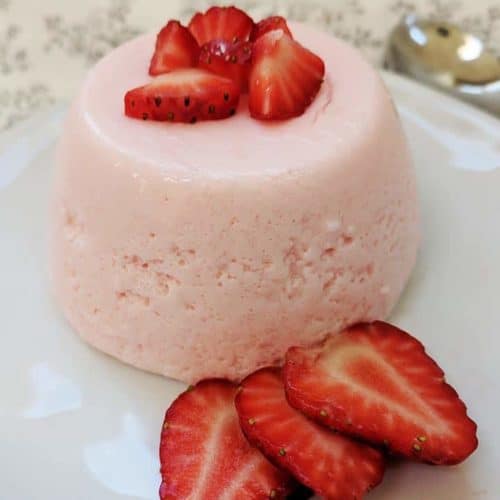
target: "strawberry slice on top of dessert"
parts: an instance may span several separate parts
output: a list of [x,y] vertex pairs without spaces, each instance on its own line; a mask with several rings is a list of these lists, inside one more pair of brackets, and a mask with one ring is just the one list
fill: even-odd
[[220,7],[217,6],[209,8],[205,13],[196,13],[189,23],[188,28],[201,46],[213,40],[225,40],[234,43],[249,40],[251,34],[254,28],[254,23],[251,17],[243,11],[234,6],[226,7]]
[[233,116],[239,103],[240,90],[237,84],[231,80],[197,68],[190,68],[172,72],[159,76],[147,85],[128,91],[125,97],[125,114],[130,117],[146,120],[194,123],[200,120],[214,120],[226,118]]
[[316,97],[324,78],[325,72],[325,66],[322,59],[295,41],[280,28],[266,33],[256,40],[253,50],[253,62],[249,84],[249,107],[252,117],[263,120],[278,120],[287,119],[301,115]]
[[150,63],[149,74],[155,76],[181,68],[195,67],[198,61],[200,50],[198,43],[194,37],[188,29],[181,25],[179,21],[171,20],[167,24],[158,34],[154,53]]

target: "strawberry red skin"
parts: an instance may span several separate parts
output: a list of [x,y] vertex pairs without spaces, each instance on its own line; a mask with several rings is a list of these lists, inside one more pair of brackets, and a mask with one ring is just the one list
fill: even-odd
[[243,93],[248,90],[248,80],[251,68],[252,46],[251,42],[241,42],[233,43],[222,40],[212,40],[204,45],[201,49],[199,61],[199,67],[219,75],[230,79],[237,83]]
[[251,443],[258,447],[274,463],[292,473],[299,482],[311,488],[318,494],[332,500],[361,499],[364,493],[379,484],[382,479],[384,471],[384,459],[380,452],[366,445],[358,443],[314,423],[289,405],[285,396],[281,371],[276,368],[265,368],[254,373],[243,381],[235,401],[243,431]]
[[188,27],[200,46],[212,40],[221,39],[229,41],[234,43],[240,41],[248,41],[253,30],[254,24],[253,20],[243,11],[233,6],[228,7],[212,7],[204,13],[196,13],[191,20]]
[[250,37],[250,41],[255,41],[259,38],[265,34],[270,31],[282,29],[284,33],[293,38],[293,36],[289,28],[285,18],[281,16],[272,16],[262,20],[254,26],[254,28]]
[[185,69],[172,72],[157,77],[145,86],[128,91],[124,97],[125,113],[128,117],[146,120],[193,123],[197,121],[222,119],[230,117],[235,113],[239,102],[240,90],[237,84],[230,80],[200,69]]
[[181,68],[195,67],[197,64],[200,50],[196,40],[188,29],[180,24],[179,21],[172,20],[160,31],[157,37],[155,51],[150,64],[149,74],[155,76]]
[[241,431],[234,403],[237,387],[229,382],[221,380],[206,380],[180,395],[169,408],[166,413],[161,435],[160,452],[162,483],[160,489],[160,500],[205,499],[228,498],[228,500],[265,500],[269,498],[285,499],[290,483],[290,477],[275,467],[257,450],[250,446]]
[[[467,416],[465,404],[460,400],[455,390],[445,382],[443,371],[426,353],[422,344],[407,333],[386,323],[376,322],[370,324],[357,325],[327,340],[323,346],[308,349],[292,348],[287,353],[284,374],[287,397],[291,404],[310,417],[341,432],[389,449],[392,453],[416,460],[435,464],[452,465],[462,462],[477,448],[476,424]],[[366,397],[366,392],[355,388],[365,386],[376,393],[382,392],[384,396],[376,402]],[[390,409],[385,400],[389,398],[392,402]],[[379,366],[382,358],[384,369]]]
[[260,120],[281,120],[288,119],[302,115],[315,98],[319,91],[325,75],[325,65],[321,58],[295,41],[281,30],[276,30],[268,32],[257,39],[253,47],[252,68],[249,79],[249,108],[251,116]]

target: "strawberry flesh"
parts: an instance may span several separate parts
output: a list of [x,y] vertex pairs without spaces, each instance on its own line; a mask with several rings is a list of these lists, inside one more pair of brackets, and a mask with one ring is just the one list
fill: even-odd
[[270,31],[277,30],[282,30],[286,34],[292,38],[293,38],[292,34],[285,19],[280,16],[272,16],[262,20],[254,26],[254,28],[250,37],[250,41],[255,41],[259,38],[265,34]]
[[177,398],[166,413],[161,436],[160,453],[162,483],[160,489],[160,500],[192,499],[199,500],[223,498],[229,500],[262,500],[270,498],[280,499],[286,497],[290,477],[275,467],[256,449],[251,446],[245,438],[240,428],[234,402],[237,389],[235,385],[223,380],[208,380],[200,383]]
[[157,37],[155,51],[150,64],[149,74],[154,76],[169,72],[176,69],[194,67],[197,65],[199,54],[199,47],[196,40],[188,29],[180,24],[178,21],[172,20],[160,31]]
[[287,396],[292,405],[310,417],[341,432],[387,448],[394,453],[412,459],[437,464],[457,464],[466,459],[477,447],[476,424],[467,416],[466,407],[452,387],[445,382],[443,371],[426,353],[422,344],[407,333],[382,321],[355,326],[330,338],[322,346],[311,348],[293,348],[288,351],[284,370]]
[[235,43],[239,41],[248,41],[254,26],[253,20],[243,11],[233,6],[229,7],[213,7],[209,9],[204,13],[196,13],[191,20],[189,24],[189,29],[198,42],[200,46],[212,40],[226,40]]
[[251,67],[252,49],[252,44],[249,42],[238,42],[234,43],[223,40],[212,40],[202,46],[199,61],[199,67],[207,70],[219,75],[230,79],[237,83],[243,93],[248,90],[248,80]]
[[252,117],[262,120],[282,120],[302,115],[314,99],[319,91],[324,78],[325,68],[322,59],[295,41],[280,29],[268,32],[256,40],[253,50],[253,60],[249,83],[249,107]]
[[272,461],[290,472],[303,484],[311,488],[318,494],[332,500],[341,500],[359,498],[366,492],[381,482],[384,471],[384,459],[380,452],[370,447],[335,433],[315,423],[290,406],[286,399],[281,371],[273,368],[266,368],[256,372],[245,379],[236,398],[236,406],[243,431],[251,443],[258,447]]
[[147,85],[128,91],[125,96],[125,114],[130,117],[144,120],[165,121],[191,123],[203,120],[214,120],[227,118],[235,114],[239,102],[240,90],[237,84],[230,80],[200,69],[193,68],[178,70],[156,77]]

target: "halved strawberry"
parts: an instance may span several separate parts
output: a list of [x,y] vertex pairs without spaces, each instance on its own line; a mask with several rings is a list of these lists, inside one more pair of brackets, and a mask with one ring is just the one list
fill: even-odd
[[234,43],[240,41],[248,41],[253,29],[254,23],[252,19],[243,11],[233,6],[228,7],[212,7],[204,13],[196,13],[191,20],[189,24],[189,29],[201,46],[212,40],[221,39],[229,41]]
[[210,120],[223,119],[234,115],[239,102],[240,90],[237,84],[230,80],[200,69],[195,68],[177,70],[157,77],[145,86],[128,91],[125,96],[125,114],[130,117],[146,120],[194,123],[198,120]]
[[291,118],[301,115],[311,103],[319,91],[324,77],[325,67],[322,59],[295,41],[281,30],[275,30],[267,33],[256,40],[253,51],[253,62],[249,82],[249,106],[251,115],[255,118],[263,120],[278,120]]
[[243,431],[251,443],[258,447],[272,461],[290,472],[303,484],[311,488],[318,494],[324,496],[330,500],[342,500],[360,498],[364,493],[378,484],[382,480],[384,469],[384,459],[380,452],[366,445],[358,443],[331,431],[315,423],[290,406],[286,399],[281,371],[274,368],[265,368],[254,373],[243,381],[235,401]]
[[229,382],[220,380],[203,381],[179,396],[166,412],[161,438],[160,450],[161,472],[163,481],[160,490],[160,498],[164,500],[185,499],[189,498],[193,500],[219,499],[235,500],[239,499],[260,500],[271,498],[284,498],[288,490],[289,476],[275,467],[256,449],[250,446],[241,431],[234,403],[237,387]]
[[160,31],[157,37],[155,51],[150,64],[149,74],[153,76],[169,72],[176,69],[182,68],[195,67],[197,64],[200,49],[196,40],[188,29],[180,24],[179,21],[172,20]]
[[244,93],[248,88],[248,80],[251,67],[252,49],[252,44],[249,42],[241,42],[233,43],[223,40],[212,40],[202,46],[199,61],[199,67],[207,70],[219,75],[230,79],[237,83]]
[[250,37],[250,41],[255,41],[259,38],[265,34],[270,31],[277,30],[281,29],[284,33],[293,38],[292,34],[289,28],[285,18],[278,16],[272,16],[262,20],[254,26],[254,28]]
[[285,381],[287,396],[291,404],[312,418],[337,430],[387,448],[393,452],[409,458],[436,464],[456,464],[466,459],[477,448],[476,425],[466,414],[466,407],[452,387],[445,382],[443,371],[426,353],[422,344],[407,333],[386,323],[376,322],[355,326],[330,338],[321,346],[309,349],[293,348],[287,352],[285,371]]

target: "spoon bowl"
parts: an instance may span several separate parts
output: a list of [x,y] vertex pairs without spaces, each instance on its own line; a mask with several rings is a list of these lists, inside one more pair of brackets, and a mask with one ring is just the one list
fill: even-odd
[[399,25],[395,27],[390,36],[385,58],[385,67],[445,91],[479,106],[489,111],[500,115],[500,61],[493,52],[488,51],[483,42],[473,34],[464,31],[452,23],[420,19],[412,14],[405,17]]

